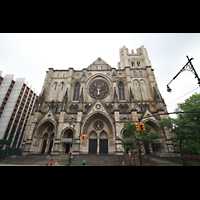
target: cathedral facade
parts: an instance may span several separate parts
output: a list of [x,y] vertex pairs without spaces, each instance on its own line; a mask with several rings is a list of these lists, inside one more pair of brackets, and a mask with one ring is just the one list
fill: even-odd
[[[154,70],[151,65],[146,49],[142,46],[138,48],[136,54],[132,49],[131,54],[124,45],[119,51],[120,59],[117,69],[112,67],[100,57],[87,67],[80,70],[74,70],[72,67],[67,70],[55,70],[51,68],[47,71],[43,86],[40,94],[35,104],[23,142],[22,148],[24,154],[64,154],[69,152],[73,147],[73,154],[121,154],[127,151],[120,144],[116,136],[123,138],[123,124],[128,121],[139,122],[146,122],[152,127],[152,131],[158,131],[161,136],[158,143],[149,145],[143,152],[150,153],[155,151],[166,152],[174,152],[177,147],[177,143],[169,141],[170,136],[169,132],[160,130],[158,125],[158,121],[165,117],[168,117],[165,103],[159,91],[154,74]],[[86,140],[80,139],[84,133]]]

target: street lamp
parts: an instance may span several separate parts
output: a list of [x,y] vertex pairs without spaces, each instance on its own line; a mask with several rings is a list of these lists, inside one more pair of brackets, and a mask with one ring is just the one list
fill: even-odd
[[[72,139],[70,147],[72,147],[73,142],[73,138],[74,130],[75,122],[72,123],[72,120],[70,123],[70,127],[72,124],[73,128]],[[70,166],[71,160],[72,160],[71,157],[71,153],[70,151],[69,162],[68,166]]]
[[196,76],[194,77],[198,79],[198,83],[200,87],[200,80],[197,73],[196,72],[192,64],[191,60],[193,60],[193,58],[189,59],[189,58],[190,57],[186,56],[188,60],[188,62],[186,64],[178,73],[167,85],[167,91],[170,92],[173,90],[169,87],[169,85],[172,81],[176,79],[176,78],[181,72],[186,71],[190,71],[195,75]]
[[170,92],[171,92],[172,89],[167,85],[167,91]]

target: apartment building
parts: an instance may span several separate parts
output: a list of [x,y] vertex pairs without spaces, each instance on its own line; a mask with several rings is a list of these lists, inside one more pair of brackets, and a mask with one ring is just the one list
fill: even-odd
[[[2,71],[0,71],[0,140],[4,139],[5,140],[10,140],[11,142],[10,147],[17,148],[21,148],[21,146],[27,127],[34,105],[37,99],[37,95],[25,82],[25,78],[18,78],[14,81],[14,75],[5,75],[3,78]],[[4,147],[2,146],[0,149]]]

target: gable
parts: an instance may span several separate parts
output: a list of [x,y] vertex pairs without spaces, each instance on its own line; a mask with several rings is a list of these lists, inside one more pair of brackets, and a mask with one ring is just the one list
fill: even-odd
[[111,66],[104,61],[104,60],[99,57],[100,58],[97,58],[89,67],[88,65],[88,69],[97,70],[107,69],[111,69]]
[[151,110],[150,112],[147,108],[141,118],[142,120],[141,119],[142,122],[150,120],[151,122],[151,120],[155,122],[157,125],[158,123],[158,121],[157,120],[151,112]]
[[54,122],[55,126],[57,124],[58,120],[55,115],[53,111],[52,110],[51,108],[44,116],[41,120],[40,119],[39,125],[45,121],[49,120],[53,122]]
[[110,115],[106,108],[102,103],[100,100],[97,100],[91,107],[86,115],[83,119],[83,124],[87,119],[87,118],[94,114],[95,113],[100,113],[105,115],[106,116],[113,122],[114,120]]

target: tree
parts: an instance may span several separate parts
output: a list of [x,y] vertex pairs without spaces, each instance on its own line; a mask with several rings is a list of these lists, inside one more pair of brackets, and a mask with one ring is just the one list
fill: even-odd
[[195,95],[192,95],[190,98],[186,99],[184,103],[182,103],[178,104],[178,108],[174,111],[179,112],[186,112],[184,113],[178,114],[176,119],[171,118],[165,119],[159,122],[161,130],[165,127],[170,130],[170,132],[175,134],[175,137],[170,140],[176,139],[178,143],[180,150],[183,166],[185,166],[185,164],[183,154],[186,153],[192,153],[199,154],[200,156],[200,113],[191,113],[194,111],[200,111],[200,94],[195,93]]
[[183,150],[182,145],[185,140],[186,140],[189,129],[192,127],[192,124],[189,123],[188,124],[186,119],[178,119],[170,118],[170,117],[166,119],[162,119],[162,121],[159,121],[160,128],[163,130],[164,128],[165,127],[171,131],[169,132],[176,134],[174,135],[176,136],[169,139],[174,140],[176,139],[179,145],[180,150],[181,154],[181,156],[182,162],[184,167],[185,165],[183,154]]
[[155,140],[161,137],[158,134],[154,133],[150,133],[151,126],[149,126],[149,125],[145,123],[144,122],[146,131],[136,131],[136,127],[134,123],[131,121],[124,123],[124,138],[121,138],[117,137],[121,142],[122,146],[128,149],[133,149],[138,150],[139,154],[140,164],[142,167],[142,161],[141,156],[142,148],[146,146],[150,143],[155,143],[159,141]]
[[[188,133],[187,137],[185,141],[185,148],[184,150],[189,153],[194,153],[200,155],[200,94],[195,93],[194,95],[193,95],[184,101],[186,102],[178,104],[178,108],[175,110],[178,112],[187,112],[183,114],[179,114],[178,118],[182,119],[184,118],[188,120],[188,122],[193,123],[193,125]],[[192,113],[194,110],[195,112],[196,113]],[[198,113],[195,111],[199,111],[199,113]]]

